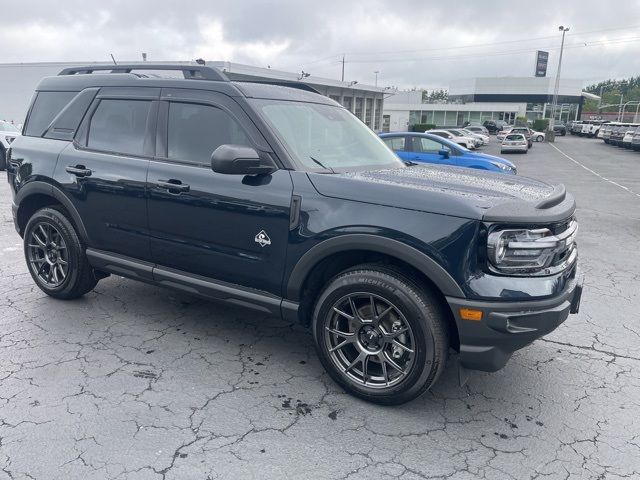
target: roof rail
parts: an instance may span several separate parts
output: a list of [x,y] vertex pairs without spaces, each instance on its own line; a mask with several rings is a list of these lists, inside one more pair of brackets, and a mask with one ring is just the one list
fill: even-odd
[[107,73],[130,73],[134,70],[150,70],[181,71],[186,79],[208,80],[219,81],[229,81],[229,79],[220,71],[217,68],[197,65],[163,64],[158,64],[146,63],[144,64],[100,65],[95,65],[72,67],[63,69],[58,75],[66,75],[89,74],[99,71],[103,71]]
[[254,80],[250,79],[233,79],[232,81],[240,83],[246,83],[259,84],[280,86],[298,89],[301,90],[313,93],[320,94],[318,90],[307,84],[297,82],[282,80],[264,80],[258,79]]

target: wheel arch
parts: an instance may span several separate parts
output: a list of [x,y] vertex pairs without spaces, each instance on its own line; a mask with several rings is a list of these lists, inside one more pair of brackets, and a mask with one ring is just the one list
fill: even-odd
[[69,219],[76,228],[83,241],[87,242],[88,236],[81,218],[73,204],[61,190],[55,186],[42,181],[32,181],[22,187],[16,195],[15,202],[18,207],[17,214],[17,225],[20,235],[24,235],[24,230],[30,217],[38,210],[47,206],[58,205],[62,207],[68,215]]
[[365,263],[376,263],[399,267],[410,279],[432,291],[440,301],[443,311],[447,314],[452,347],[458,348],[459,342],[456,324],[445,296],[464,298],[464,294],[460,287],[444,268],[429,256],[406,244],[392,239],[365,234],[349,234],[325,240],[312,248],[298,261],[289,277],[286,288],[286,299],[299,302],[298,317],[301,323],[308,324],[317,296],[328,281],[343,270]]

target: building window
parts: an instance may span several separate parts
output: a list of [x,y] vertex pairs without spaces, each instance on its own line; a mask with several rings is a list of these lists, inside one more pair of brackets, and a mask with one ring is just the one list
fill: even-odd
[[409,116],[409,125],[413,125],[421,123],[420,122],[421,116],[421,112],[419,111],[410,111]]
[[363,119],[363,104],[364,99],[359,97],[358,96],[355,100],[355,116],[361,120]]
[[329,98],[337,102],[338,103],[340,103],[340,96],[336,95],[329,95]]
[[382,107],[383,103],[382,99],[376,99],[376,104],[374,122],[374,130],[377,131],[380,129],[380,120],[382,113]]
[[353,98],[349,96],[344,96],[343,99],[342,106],[343,104],[344,108],[350,111],[352,111],[353,103]]
[[367,98],[366,101],[365,120],[365,124],[371,128],[372,126],[373,103],[373,98]]
[[390,115],[383,115],[383,123],[382,128],[383,132],[389,132],[390,130]]

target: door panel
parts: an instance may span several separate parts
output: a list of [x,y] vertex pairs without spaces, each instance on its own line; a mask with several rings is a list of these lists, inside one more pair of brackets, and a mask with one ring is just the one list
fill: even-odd
[[[157,264],[227,282],[267,291],[280,296],[289,230],[289,215],[292,190],[292,182],[288,171],[280,170],[266,177],[255,177],[218,174],[204,167],[156,161],[152,161],[149,170],[148,196],[149,225],[151,233],[151,248],[154,260]],[[181,191],[158,184],[158,180],[180,182],[185,188]],[[262,246],[255,239],[262,231],[266,236]]]
[[[60,154],[54,177],[74,205],[84,222],[91,247],[125,255],[149,261],[150,255],[146,213],[145,185],[149,159],[111,155],[78,149],[71,144]],[[69,167],[78,168],[91,171],[89,175],[81,176],[69,172]]]
[[149,159],[153,154],[157,108],[160,89],[129,89],[109,88],[100,90],[79,130],[75,140],[59,156],[53,177],[74,205],[82,219],[92,248],[117,253],[144,260],[150,260],[151,256],[148,236],[145,188]]
[[443,147],[443,145],[435,140],[424,137],[412,136],[414,137],[410,137],[413,151],[410,160],[414,161],[438,164],[445,164],[450,165],[455,164],[455,160],[450,157],[448,158],[441,156],[439,152]]
[[163,90],[159,117],[157,145],[159,155],[150,163],[147,187],[148,195],[148,218],[151,237],[151,249],[154,260],[158,265],[280,295],[288,240],[290,207],[293,187],[289,172],[281,169],[267,176],[226,175],[212,172],[210,154],[221,144],[236,144],[254,147],[263,155],[272,156],[263,138],[241,109],[228,97],[212,92],[201,92],[195,98],[177,90]]

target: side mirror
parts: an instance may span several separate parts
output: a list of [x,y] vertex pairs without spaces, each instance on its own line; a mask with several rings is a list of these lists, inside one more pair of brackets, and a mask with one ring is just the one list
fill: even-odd
[[219,146],[212,154],[211,159],[211,167],[214,172],[233,175],[267,175],[277,170],[277,168],[270,159],[261,159],[257,151],[250,147],[236,145],[227,144]]
[[446,147],[444,147],[440,149],[438,153],[443,157],[445,158],[449,158],[450,154],[450,149]]

